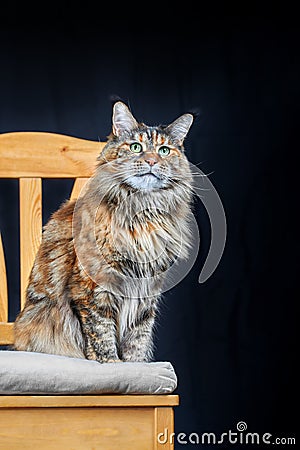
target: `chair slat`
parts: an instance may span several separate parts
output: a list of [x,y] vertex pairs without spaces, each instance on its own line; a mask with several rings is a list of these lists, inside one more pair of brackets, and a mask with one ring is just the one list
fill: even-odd
[[97,157],[105,146],[104,142],[93,141],[62,135],[52,133],[36,132],[18,132],[14,133],[5,133],[0,135],[0,157],[1,161],[0,170],[0,177],[10,178],[29,177],[54,178],[66,178],[89,177],[93,174]]
[[23,308],[25,303],[25,294],[29,276],[30,274],[37,251],[41,242],[42,230],[42,183],[41,178],[20,178],[20,249],[21,283],[21,308]]
[[9,323],[4,322],[0,322],[0,345],[12,345],[14,342],[14,324],[13,322]]
[[7,279],[6,268],[5,259],[2,242],[1,233],[0,234],[0,322],[7,322],[8,318],[8,302],[7,283]]
[[82,189],[85,185],[89,179],[90,178],[77,178],[74,183],[70,199],[73,200],[77,199]]

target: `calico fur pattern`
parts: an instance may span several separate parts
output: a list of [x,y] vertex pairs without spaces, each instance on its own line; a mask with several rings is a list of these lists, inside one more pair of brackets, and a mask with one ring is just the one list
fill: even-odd
[[53,215],[43,231],[42,243],[37,254],[29,280],[25,306],[15,322],[15,349],[91,359],[101,362],[128,361],[150,361],[153,356],[153,331],[163,284],[167,269],[179,258],[187,258],[190,238],[189,225],[192,177],[187,159],[184,153],[183,142],[193,120],[192,114],[184,114],[168,126],[149,127],[142,123],[138,123],[124,103],[116,102],[113,109],[113,127],[107,143],[99,157],[97,168],[84,193],[76,202],[68,201]]

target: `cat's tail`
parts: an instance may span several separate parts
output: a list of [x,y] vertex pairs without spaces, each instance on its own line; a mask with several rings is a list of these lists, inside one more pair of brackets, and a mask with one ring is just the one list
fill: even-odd
[[60,305],[51,303],[48,301],[43,300],[36,303],[27,304],[22,312],[20,313],[15,322],[14,331],[15,336],[14,349],[21,351],[28,351],[53,354],[79,358],[85,358],[84,351],[84,342],[79,321],[73,312],[69,304],[65,303]]

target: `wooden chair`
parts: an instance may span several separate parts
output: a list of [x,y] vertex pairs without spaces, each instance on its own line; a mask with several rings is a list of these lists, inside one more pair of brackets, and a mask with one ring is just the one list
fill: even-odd
[[[22,395],[20,396],[0,396],[0,448],[12,449],[77,449],[130,450],[173,449],[173,444],[163,439],[158,442],[157,435],[168,429],[168,437],[173,431],[173,406],[178,405],[178,395],[132,395],[36,396]],[[26,287],[28,278],[36,253],[41,241],[42,227],[42,178],[75,178],[71,198],[76,198],[88,178],[92,175],[96,160],[105,143],[85,140],[63,135],[38,132],[15,132],[0,135],[0,178],[19,178],[20,206],[20,264],[21,284],[20,307],[24,305]],[[0,345],[14,344],[13,323],[8,323],[8,302],[6,272],[4,254],[0,234]]]

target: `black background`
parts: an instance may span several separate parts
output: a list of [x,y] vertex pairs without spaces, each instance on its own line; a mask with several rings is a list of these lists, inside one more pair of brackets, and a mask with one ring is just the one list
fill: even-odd
[[[197,279],[209,247],[210,231],[208,219],[200,201],[195,201],[195,210],[201,234],[201,247],[197,263],[181,283],[165,295],[157,328],[155,359],[172,361],[177,373],[181,406],[175,409],[176,433],[209,432],[220,433],[235,429],[237,421],[244,420],[252,432],[271,433],[275,436],[296,436],[296,401],[295,348],[297,267],[299,251],[296,215],[299,208],[297,167],[295,157],[299,149],[298,139],[299,67],[297,59],[299,36],[292,11],[288,14],[255,13],[247,15],[204,15],[200,9],[194,17],[175,16],[152,5],[125,18],[119,8],[105,16],[91,9],[45,6],[37,20],[29,23],[21,11],[12,7],[3,12],[4,24],[1,30],[0,111],[0,131],[50,131],[95,140],[105,140],[111,125],[111,95],[117,95],[127,102],[138,119],[148,124],[168,123],[184,112],[197,109],[199,115],[186,141],[188,158],[210,177],[223,202],[228,224],[227,244],[219,267],[205,284],[199,286]],[[10,279],[9,288],[11,299],[10,320],[14,320],[18,307],[18,186],[14,180],[2,180],[0,184],[1,200],[1,225]],[[45,202],[44,223],[70,193],[70,181],[46,181],[42,184]],[[177,444],[176,448],[194,448],[198,446]]]

